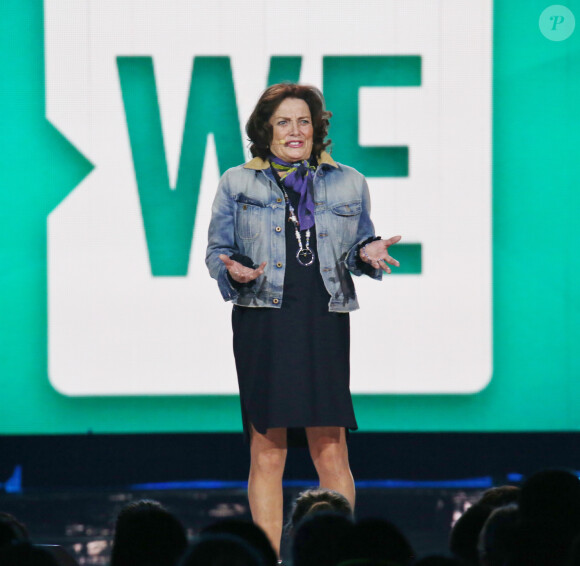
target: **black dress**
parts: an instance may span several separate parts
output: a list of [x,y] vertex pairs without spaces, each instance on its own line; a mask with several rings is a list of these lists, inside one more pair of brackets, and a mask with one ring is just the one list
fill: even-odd
[[[296,258],[298,247],[293,223],[289,220],[287,207],[285,232],[286,246],[286,262],[282,304],[280,308],[254,308],[234,306],[232,316],[234,356],[236,363],[245,438],[249,439],[250,423],[263,435],[268,428],[283,427],[288,429],[288,445],[306,445],[304,427],[335,426],[356,430],[357,426],[349,388],[350,369],[349,364],[350,340],[349,314],[328,312],[329,295],[322,280],[316,247],[316,227],[311,229],[310,247],[316,255],[315,261],[308,267],[300,265]],[[291,189],[285,189],[296,211],[299,196]],[[305,242],[305,232],[301,232],[302,241]],[[251,258],[259,262],[262,258]]]

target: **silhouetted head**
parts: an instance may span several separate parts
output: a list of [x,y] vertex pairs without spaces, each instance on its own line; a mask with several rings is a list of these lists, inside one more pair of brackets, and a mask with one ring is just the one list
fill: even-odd
[[335,513],[321,512],[306,517],[297,525],[292,543],[292,550],[293,566],[334,566],[341,561],[352,558],[352,541],[354,526],[350,518]]
[[375,561],[386,561],[393,562],[401,566],[408,566],[413,563],[415,556],[412,548],[408,540],[396,526],[387,520],[370,518],[358,521],[354,528],[353,557],[369,559]]
[[574,538],[580,530],[580,482],[575,474],[565,470],[552,469],[539,472],[527,479],[522,487],[519,504],[520,520],[517,543],[514,550],[514,563],[529,566],[562,566],[566,561]]
[[180,561],[179,566],[267,566],[259,551],[251,546],[245,541],[237,536],[226,533],[207,533],[198,537],[186,552],[182,560]]
[[481,530],[478,545],[479,560],[481,566],[502,566],[513,552],[514,546],[518,535],[519,513],[518,506],[513,504],[494,509],[486,521]]
[[256,524],[252,522],[234,519],[227,519],[212,524],[202,529],[201,535],[223,533],[237,536],[254,548],[261,554],[267,566],[275,566],[277,563],[277,556],[268,538],[262,529]]
[[520,517],[517,527],[513,545],[510,549],[508,564],[518,566],[565,566],[573,538],[569,531],[560,529],[558,525],[544,522],[525,520]]
[[479,566],[478,542],[481,529],[490,515],[493,509],[487,505],[477,504],[469,508],[465,512],[457,521],[450,532],[449,547],[454,557],[462,561],[471,566]]
[[287,527],[294,528],[306,516],[312,514],[322,512],[334,512],[351,518],[353,513],[352,508],[345,496],[333,490],[321,488],[315,488],[301,492],[293,502],[289,520]]
[[142,500],[125,505],[117,517],[111,557],[111,566],[173,566],[186,548],[187,540],[184,528],[178,519],[158,502],[150,500]]
[[568,471],[555,469],[538,472],[527,479],[522,487],[519,506],[522,519],[528,521],[546,521],[577,532],[580,528],[580,481],[576,475]]
[[0,547],[14,542],[25,541],[29,540],[29,536],[26,527],[12,515],[8,513],[0,512]]
[[491,507],[496,508],[518,503],[521,490],[519,487],[510,485],[504,485],[502,486],[494,487],[487,490],[483,493],[478,503],[484,505]]

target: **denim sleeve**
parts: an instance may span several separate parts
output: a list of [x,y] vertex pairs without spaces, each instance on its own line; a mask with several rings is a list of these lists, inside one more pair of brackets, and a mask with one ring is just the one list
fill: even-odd
[[382,269],[373,269],[365,263],[364,268],[358,260],[358,254],[361,244],[370,238],[375,237],[374,226],[370,217],[371,208],[370,195],[366,179],[362,178],[362,209],[357,231],[356,242],[349,250],[346,257],[346,266],[351,273],[356,276],[367,275],[372,278],[378,280],[382,280]]
[[219,258],[220,253],[229,256],[239,252],[235,237],[235,202],[229,188],[227,178],[227,171],[221,178],[212,207],[211,219],[208,232],[208,243],[205,260],[210,274],[218,283],[219,289],[225,301],[234,301],[238,296],[238,290],[233,287],[228,277],[228,272],[223,263]]

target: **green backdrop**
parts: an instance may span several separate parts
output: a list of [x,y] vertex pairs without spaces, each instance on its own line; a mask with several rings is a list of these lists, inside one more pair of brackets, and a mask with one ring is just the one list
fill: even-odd
[[[549,4],[535,0],[499,0],[494,9],[493,102],[493,380],[485,390],[475,395],[393,396],[355,396],[355,406],[361,431],[559,431],[580,429],[580,373],[580,239],[577,217],[580,207],[580,29],[564,42],[549,41],[539,32],[538,16]],[[4,0],[0,5],[0,107],[2,114],[0,152],[0,433],[15,434],[106,432],[228,431],[241,430],[238,397],[168,397],[68,398],[57,393],[49,384],[47,373],[47,250],[46,217],[93,167],[45,120],[44,97],[43,8],[41,0]],[[580,18],[580,0],[565,5]]]

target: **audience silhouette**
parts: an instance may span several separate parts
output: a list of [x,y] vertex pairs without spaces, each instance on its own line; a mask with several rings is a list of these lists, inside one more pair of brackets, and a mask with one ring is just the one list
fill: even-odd
[[[367,518],[355,521],[348,501],[340,494],[329,490],[313,489],[300,493],[294,502],[288,523],[292,566],[580,566],[580,481],[575,473],[564,470],[544,470],[529,477],[520,488],[512,486],[500,486],[487,490],[456,522],[450,532],[449,547],[452,556],[438,555],[417,557],[409,541],[396,525],[382,518]],[[263,531],[251,522],[229,519],[207,525],[188,547],[185,529],[179,520],[156,500],[139,500],[123,507],[117,517],[110,566],[276,566],[277,556]],[[64,566],[64,555],[31,544],[26,527],[10,514],[0,512],[0,566]]]
[[202,535],[194,541],[190,548],[187,550],[179,566],[266,566],[266,562],[258,550],[238,536],[226,533],[208,533]]
[[157,501],[149,500],[140,500],[129,504],[122,508],[117,518],[111,556],[110,566],[174,566],[187,546],[187,540],[185,530],[180,521]]

